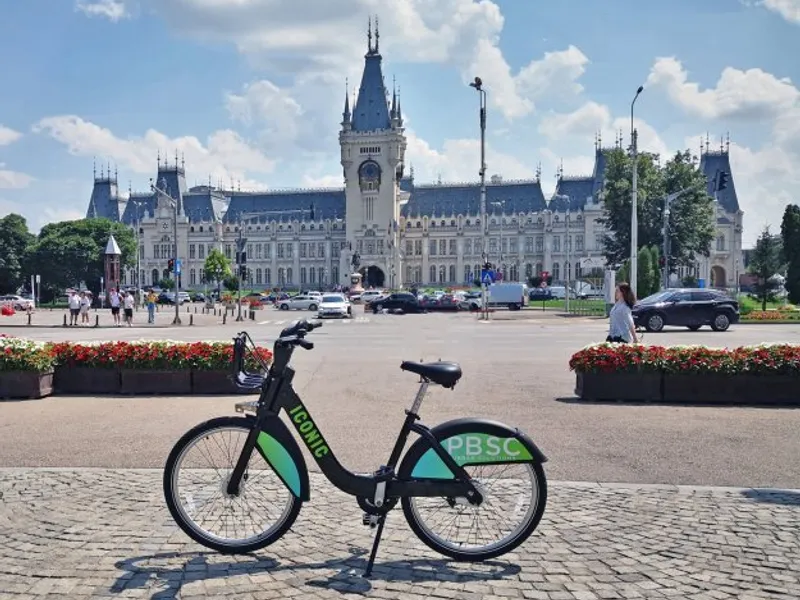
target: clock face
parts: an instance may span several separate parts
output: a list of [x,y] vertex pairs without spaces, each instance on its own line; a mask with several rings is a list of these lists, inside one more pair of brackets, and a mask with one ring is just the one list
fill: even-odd
[[163,230],[167,230],[169,226],[170,225],[166,222],[163,222],[162,224],[162,228]]
[[359,179],[362,190],[378,190],[380,185],[381,173],[381,168],[377,163],[371,160],[363,162],[359,168]]

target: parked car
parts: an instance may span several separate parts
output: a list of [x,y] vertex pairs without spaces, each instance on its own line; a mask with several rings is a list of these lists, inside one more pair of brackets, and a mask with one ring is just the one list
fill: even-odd
[[370,305],[374,314],[386,310],[391,312],[414,313],[424,312],[424,308],[413,294],[400,292],[402,293],[393,293],[377,302],[372,302]]
[[378,298],[386,296],[382,290],[367,290],[361,293],[360,298],[361,302],[365,304],[369,304]]
[[321,299],[318,310],[318,318],[324,318],[331,317],[348,318],[352,318],[352,310],[349,300],[342,294],[324,294]]
[[495,283],[489,286],[488,293],[488,307],[495,307],[501,306],[506,307],[510,310],[518,310],[527,305],[529,296],[527,286],[522,283]]
[[554,297],[549,287],[537,287],[529,291],[529,300],[534,301],[547,301],[553,299]]
[[305,310],[316,311],[319,306],[321,298],[315,295],[299,294],[280,301],[279,300],[278,307],[282,310]]
[[31,299],[27,299],[15,294],[10,294],[6,295],[0,296],[0,305],[10,305],[14,310],[23,311],[33,308],[34,303]]
[[659,332],[666,326],[683,326],[695,331],[706,325],[719,332],[728,330],[729,326],[738,322],[740,315],[738,302],[730,297],[724,292],[711,289],[670,289],[651,295],[636,303],[632,311],[635,324],[651,332]]

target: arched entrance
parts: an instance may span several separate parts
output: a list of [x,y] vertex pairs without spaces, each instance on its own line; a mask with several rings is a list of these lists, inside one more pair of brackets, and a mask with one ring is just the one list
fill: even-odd
[[385,283],[385,275],[381,268],[373,265],[367,267],[363,267],[358,271],[362,276],[362,286],[368,289],[371,288],[382,288]]
[[711,268],[711,287],[718,288],[722,288],[726,287],[726,274],[725,270],[722,266],[716,265]]

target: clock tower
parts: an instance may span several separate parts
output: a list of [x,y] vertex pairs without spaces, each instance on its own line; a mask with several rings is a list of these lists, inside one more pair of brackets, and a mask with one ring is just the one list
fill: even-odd
[[406,141],[399,98],[395,89],[390,99],[383,78],[379,48],[379,32],[376,19],[374,37],[371,22],[368,34],[368,49],[357,97],[351,112],[350,100],[346,92],[340,135],[341,161],[345,183],[347,245],[342,254],[340,269],[344,285],[350,285],[350,274],[355,270],[361,271],[364,288],[376,287],[401,288],[402,260],[399,238],[400,199],[399,182],[403,175]]

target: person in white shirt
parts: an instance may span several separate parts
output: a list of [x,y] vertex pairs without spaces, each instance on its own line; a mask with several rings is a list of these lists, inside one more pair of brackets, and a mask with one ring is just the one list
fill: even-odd
[[133,311],[135,302],[134,296],[132,292],[129,292],[123,296],[123,301],[125,320],[129,327],[132,326]]
[[78,324],[78,317],[80,310],[81,300],[77,293],[73,292],[69,295],[68,303],[70,314],[70,326],[74,326]]
[[85,292],[81,292],[80,297],[80,309],[81,323],[89,324],[89,311],[91,304],[91,300]]
[[121,299],[120,295],[117,290],[112,288],[110,292],[109,297],[112,315],[113,316],[114,324],[118,326],[120,325],[120,307]]

